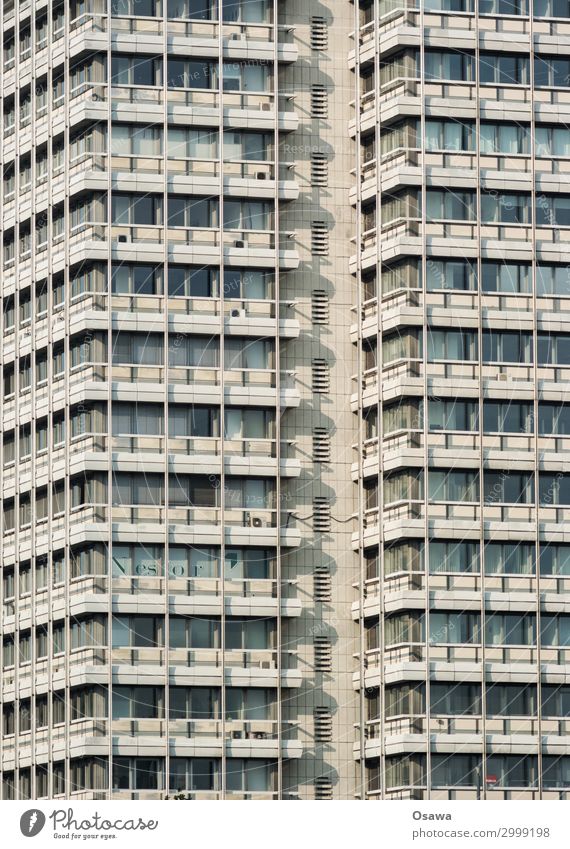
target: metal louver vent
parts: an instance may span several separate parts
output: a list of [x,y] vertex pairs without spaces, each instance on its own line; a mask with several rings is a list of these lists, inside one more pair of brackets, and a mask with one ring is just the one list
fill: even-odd
[[315,393],[328,393],[330,386],[329,364],[323,359],[314,359],[312,363],[312,391]]
[[317,532],[325,532],[330,530],[331,526],[331,511],[329,499],[325,496],[315,496],[313,500],[313,529]]
[[315,566],[314,577],[314,601],[325,602],[331,601],[332,591],[331,575],[329,567],[325,564]]
[[328,159],[325,153],[313,152],[311,155],[311,184],[314,186],[322,186],[326,187],[328,184]]
[[315,427],[313,430],[313,462],[330,462],[330,435],[327,429],[323,427]]
[[329,250],[329,240],[328,227],[325,221],[313,221],[311,228],[311,250],[313,255],[327,255]]
[[316,671],[332,671],[332,647],[330,639],[328,637],[316,636],[314,638],[314,665]]
[[321,16],[313,16],[311,19],[311,28],[310,37],[311,49],[316,50],[326,50],[328,46],[328,27],[325,18]]
[[321,777],[316,779],[314,783],[315,793],[315,800],[332,800],[333,796],[332,791],[332,782],[330,779]]
[[312,322],[315,324],[327,324],[329,319],[329,298],[327,292],[324,290],[313,290],[312,295],[311,308],[312,306]]
[[332,715],[330,710],[325,707],[314,707],[314,737],[316,742],[327,742],[332,740]]
[[319,83],[311,84],[311,116],[315,118],[326,118],[328,115],[328,93],[325,85]]

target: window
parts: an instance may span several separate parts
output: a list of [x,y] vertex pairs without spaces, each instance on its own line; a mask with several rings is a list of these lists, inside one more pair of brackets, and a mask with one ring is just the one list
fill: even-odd
[[443,644],[480,643],[480,618],[479,614],[463,612],[445,612],[431,611],[429,619],[429,644]]
[[164,621],[162,616],[155,616],[135,614],[131,615],[114,615],[112,625],[112,648],[155,648],[164,644]]
[[213,649],[220,647],[220,620],[213,618],[192,616],[186,617],[170,616],[170,625],[169,645],[173,648],[190,648],[194,649],[203,648]]
[[538,333],[538,362],[542,365],[566,365],[570,364],[570,335],[554,334],[548,334]]
[[540,562],[540,571],[542,575],[566,575],[570,576],[570,545],[559,544],[561,545],[543,543],[540,547],[540,552],[539,556]]
[[433,787],[472,787],[477,785],[477,769],[480,763],[480,755],[461,755],[433,754],[431,758],[431,781]]
[[71,721],[75,721],[82,720],[86,718],[106,718],[107,712],[107,689],[100,686],[92,686],[73,689],[70,695]]
[[163,788],[163,759],[159,758],[121,757],[113,757],[113,791],[130,790],[159,790]]
[[505,123],[498,124],[482,123],[480,127],[480,150],[482,154],[493,154],[497,153],[510,154],[528,154],[530,150],[530,130],[528,126]]
[[535,153],[537,157],[542,156],[547,157],[570,156],[570,129],[565,127],[547,126],[539,126],[535,128]]
[[544,755],[542,760],[543,780],[543,786],[548,789],[558,787],[570,787],[570,757],[558,756]]
[[164,350],[164,340],[161,334],[148,334],[117,331],[113,335],[113,351],[112,356],[113,364],[118,365],[128,364],[133,365],[143,365],[154,366],[163,364]]
[[[221,698],[219,689],[214,687],[169,687],[169,716],[171,720],[184,720],[188,719],[207,720],[219,718],[220,714]],[[226,691],[226,697],[229,691],[229,687]]]
[[225,412],[224,437],[228,439],[238,440],[239,439],[267,439],[272,437],[273,433],[273,428],[272,426],[274,419],[273,415],[266,411],[252,408],[251,409],[231,408],[226,407]]
[[242,720],[246,721],[267,720],[271,718],[271,707],[274,701],[271,690],[260,688],[226,688],[226,720]]
[[222,0],[222,21],[227,22],[260,23],[268,22],[269,10],[266,0]]
[[543,614],[541,618],[541,641],[543,645],[554,646],[570,646],[570,615],[559,614],[553,615],[549,615]]
[[264,650],[272,648],[275,634],[275,624],[273,620],[252,618],[242,619],[227,618],[225,624],[225,650]]
[[206,267],[179,266],[169,265],[168,272],[168,291],[169,297],[212,297],[217,293],[218,285],[218,270]]
[[108,776],[107,763],[101,759],[83,758],[70,760],[70,769],[71,791],[82,790],[106,790],[108,786]]
[[162,687],[144,686],[120,686],[114,685],[112,692],[112,716],[113,720],[124,719],[161,719],[164,715],[164,691]]
[[112,0],[111,9],[112,16],[128,16],[153,17],[157,16],[159,4],[158,0]]
[[[111,134],[111,153],[123,156],[137,155],[144,156],[162,156],[162,128],[150,126],[119,124],[113,124]],[[132,0],[138,4],[141,0]]]
[[385,477],[384,484],[384,492],[385,504],[406,500],[420,500],[423,496],[423,472],[410,470],[408,471],[398,472],[392,475]]
[[162,475],[156,474],[143,474],[118,472],[113,474],[112,504],[119,506],[141,505],[154,506],[160,506],[164,504],[164,480]]
[[468,261],[436,260],[432,258],[428,258],[427,263],[427,288],[431,291],[442,289],[459,290],[475,290],[477,287],[477,273],[476,264]]
[[201,406],[171,405],[169,409],[169,436],[174,437],[189,437],[193,436],[204,437],[211,437],[218,434],[218,413],[217,408]]
[[484,402],[484,432],[498,433],[530,434],[534,432],[533,407],[531,403],[513,401],[500,403],[501,402]]
[[169,346],[168,356],[170,367],[218,368],[219,364],[219,339],[215,337],[208,337],[194,335],[182,337],[177,336]]
[[540,473],[539,478],[539,493],[540,505],[546,507],[554,505],[565,505],[570,504],[570,475],[558,472],[557,474]]
[[[385,406],[383,409],[383,425],[384,435],[401,430],[417,430],[423,428],[423,405],[421,400],[414,400],[410,399],[396,404]],[[372,438],[377,436],[377,412],[376,408],[370,408],[367,412],[367,422],[369,426],[369,433],[367,433],[367,438]]]
[[143,194],[125,194],[113,193],[112,200],[112,222],[116,225],[126,225],[149,226],[161,224],[162,218],[162,199],[159,195]]
[[240,63],[223,62],[223,91],[247,91],[264,92],[269,90],[269,83],[270,79],[268,66],[258,62],[245,62]]
[[459,52],[427,50],[425,54],[425,75],[427,80],[445,80],[470,81],[474,79],[474,57],[468,54]]
[[529,265],[512,263],[497,263],[483,262],[481,267],[482,275],[482,289],[486,292],[498,292],[510,294],[515,293],[521,293],[530,294],[532,287],[531,270]]
[[427,219],[431,221],[444,220],[475,221],[475,196],[473,192],[463,191],[444,190],[428,189],[426,193],[426,211]]
[[570,59],[562,57],[547,57],[541,56],[535,56],[534,65],[534,84],[538,87],[568,87],[570,84]]
[[116,85],[156,86],[162,85],[162,61],[159,57],[145,56],[140,54],[132,55],[123,55],[113,54],[111,68],[111,84]]
[[430,706],[432,715],[481,715],[481,690],[480,685],[460,683],[445,684],[432,682],[430,686]]
[[527,646],[535,645],[536,639],[536,626],[534,614],[494,613],[488,613],[486,618],[485,637],[487,645],[497,645],[508,646],[512,645]]
[[112,405],[112,435],[162,435],[164,431],[164,410],[161,404],[144,404],[119,402]]
[[[162,269],[156,266],[139,264],[114,264],[112,268],[112,290],[113,294],[151,295],[160,294],[162,290]],[[82,291],[96,291],[96,289],[73,286],[73,295],[77,295]]]
[[167,5],[167,14],[169,19],[178,19],[176,18],[190,19],[209,20],[213,17],[212,0],[168,0]]
[[537,265],[536,270],[536,278],[537,296],[546,296],[551,295],[566,296],[570,296],[570,274],[568,266],[541,265]]
[[[391,646],[406,643],[414,643],[423,642],[424,636],[423,616],[414,611],[412,612],[385,617],[384,624],[385,642],[386,646]],[[372,637],[374,640],[374,632],[378,635],[379,624],[377,623],[371,627],[373,628]],[[378,642],[374,643],[369,642],[368,648],[378,648]]]
[[429,426],[430,430],[437,430],[466,431],[470,432],[478,430],[478,406],[475,402],[456,400],[440,401],[442,400],[433,400],[429,402]]
[[98,614],[93,616],[85,618],[79,617],[72,617],[70,622],[71,644],[71,650],[82,648],[97,647],[105,647],[107,642],[106,629],[106,615]]
[[228,299],[264,299],[273,297],[273,273],[251,269],[225,268],[223,280],[224,282],[224,297]]
[[425,782],[425,772],[424,757],[421,755],[399,755],[386,757],[386,788],[395,788],[405,786],[422,786]]
[[257,132],[235,131],[226,130],[223,135],[223,157],[224,161],[255,161],[262,162],[266,161],[269,157],[270,146],[273,139],[272,134]]
[[270,369],[274,367],[274,346],[272,340],[264,339],[244,339],[237,337],[226,337],[224,354],[225,358],[224,366],[226,370],[239,369]]
[[488,684],[486,692],[487,716],[534,716],[537,712],[536,685]]
[[178,159],[184,158],[208,160],[216,159],[218,155],[218,133],[212,130],[168,127],[168,157]]
[[226,762],[226,791],[231,792],[266,792],[272,790],[276,774],[275,766],[273,762],[260,759],[246,759],[228,758]]
[[218,200],[214,198],[194,197],[188,197],[173,195],[168,195],[168,227],[205,228],[218,227]]
[[[385,702],[386,718],[392,718],[398,716],[423,714],[425,711],[425,698],[424,685],[413,685],[406,684],[385,689]],[[378,708],[374,707],[373,711],[374,718],[380,718],[379,705]]]
[[459,573],[463,572],[476,573],[480,571],[479,560],[479,543],[461,542],[453,540],[447,541],[440,541],[430,540],[429,547],[429,561],[430,573],[446,572]]
[[265,201],[233,200],[224,200],[223,224],[225,229],[248,230],[269,230],[273,228],[273,204]]
[[171,792],[192,791],[211,791],[219,789],[221,777],[221,767],[219,759],[203,758],[188,758],[170,757],[169,787]]
[[482,356],[483,362],[514,363],[531,364],[533,360],[532,343],[532,334],[521,331],[505,331],[483,330]]
[[542,704],[542,714],[546,717],[570,717],[570,687],[566,685],[551,685],[543,684],[541,688]]
[[502,503],[511,504],[534,504],[534,477],[532,473],[519,473],[508,470],[493,472],[485,470],[484,475],[484,500],[486,505]]
[[478,474],[473,471],[445,471],[432,469],[429,473],[429,501],[466,502],[475,502],[479,500],[479,481]]
[[486,223],[519,224],[527,224],[531,223],[532,218],[530,198],[528,195],[487,193],[483,192],[481,196],[481,220]]
[[501,54],[481,54],[479,61],[480,84],[515,85],[529,85],[529,57],[522,56]]
[[167,84],[168,88],[211,89],[216,83],[216,76],[217,66],[207,62],[196,60],[186,60],[169,58],[167,65]]
[[[393,574],[399,572],[418,571],[422,571],[423,567],[423,545],[417,541],[406,541],[384,547],[384,570],[385,574]],[[367,558],[370,578],[379,577],[379,560],[377,556]]]
[[454,120],[435,120],[427,119],[425,129],[425,142],[427,150],[470,151],[475,150],[475,124]]
[[541,194],[536,201],[536,220],[537,226],[570,227],[570,196],[550,196]]
[[518,543],[486,543],[484,548],[485,568],[486,574],[535,574],[534,545]]
[[535,756],[508,755],[494,755],[487,757],[487,775],[494,775],[497,780],[495,786],[504,787],[535,787],[537,784],[537,760]]

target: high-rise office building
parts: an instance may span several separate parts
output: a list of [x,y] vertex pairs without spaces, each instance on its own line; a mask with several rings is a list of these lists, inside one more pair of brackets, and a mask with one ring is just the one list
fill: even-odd
[[350,267],[358,282],[358,306],[353,334],[360,356],[351,401],[360,418],[358,476],[362,506],[355,540],[361,554],[359,616],[362,633],[358,684],[362,697],[358,745],[362,793],[368,798],[561,798],[569,791],[568,724],[570,621],[568,605],[570,477],[568,466],[570,339],[568,322],[570,207],[569,53],[570,7],[555,0],[430,0],[418,5],[379,1],[363,7],[350,60],[359,83],[352,125],[357,161],[352,199],[356,206],[356,247]]
[[[355,627],[351,614],[354,555],[349,544],[357,493],[350,476],[354,417],[345,401],[355,353],[346,327],[354,288],[348,272],[352,214],[348,202],[352,144],[336,145],[346,134],[348,96],[353,77],[345,59],[353,9],[339,6],[337,25],[344,49],[331,59],[327,19],[298,4],[264,0],[133,0],[7,3],[3,3],[2,264],[3,333],[2,480],[3,798],[311,798],[354,794],[353,740],[358,696],[352,684]],[[327,93],[327,75],[343,87]]]
[[271,0],[94,0],[84,3],[4,0],[2,11],[2,210],[1,603],[2,798],[140,799],[561,798],[570,788],[570,604],[570,474],[564,454],[569,446],[570,261],[570,6],[558,0],[436,0],[425,3]]

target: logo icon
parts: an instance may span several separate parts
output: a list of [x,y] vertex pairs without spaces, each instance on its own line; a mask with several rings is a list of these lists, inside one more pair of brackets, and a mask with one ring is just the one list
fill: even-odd
[[41,832],[45,824],[46,820],[45,814],[41,811],[37,809],[31,809],[22,814],[20,821],[20,829],[22,834],[27,837],[35,837]]

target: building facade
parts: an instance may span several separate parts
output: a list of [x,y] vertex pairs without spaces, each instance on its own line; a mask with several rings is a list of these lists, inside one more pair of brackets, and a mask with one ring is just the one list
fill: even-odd
[[565,402],[570,366],[568,231],[570,224],[570,7],[559,0],[478,0],[303,4],[298,0],[92,0],[88,3],[5,0],[2,10],[2,306],[1,765],[3,799],[247,799],[564,798],[570,783],[568,743],[570,620],[570,539],[565,524],[570,507],[570,408]]
[[565,798],[568,786],[568,580],[570,481],[566,457],[568,426],[568,277],[569,171],[568,6],[553,1],[439,0],[406,7],[380,1],[362,7],[351,60],[358,83],[352,126],[358,160],[352,200],[356,208],[356,246],[350,269],[359,281],[357,319],[352,330],[359,357],[351,404],[359,418],[361,452],[354,471],[360,487],[360,524],[354,539],[360,554],[360,598],[356,611],[362,632],[358,684],[362,699],[358,756],[366,798]]

